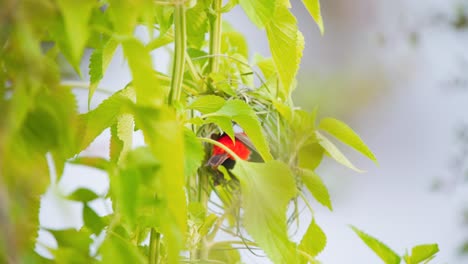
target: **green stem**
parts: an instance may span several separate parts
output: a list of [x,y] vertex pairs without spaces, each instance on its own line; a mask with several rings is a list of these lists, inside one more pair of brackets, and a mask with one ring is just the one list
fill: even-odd
[[183,4],[175,5],[174,19],[175,29],[175,40],[173,73],[170,92],[169,97],[169,104],[172,105],[177,101],[179,101],[181,93],[183,80],[186,52],[185,54],[186,46],[186,30],[185,11],[185,7]]
[[213,5],[214,15],[213,13],[214,19],[211,20],[210,43],[210,47],[209,54],[214,56],[210,58],[210,73],[219,71],[219,57],[215,55],[221,54],[220,49],[221,51],[221,30],[222,18],[221,16],[222,0],[214,0]]
[[154,228],[151,228],[150,238],[149,253],[149,264],[155,264],[159,263],[159,254],[160,248],[159,249],[161,233],[156,232],[156,230]]
[[233,151],[223,144],[219,142],[209,138],[205,138],[201,137],[203,138],[198,138],[202,141],[204,141],[210,143],[219,147],[223,149],[224,150],[237,161],[241,160],[241,158]]

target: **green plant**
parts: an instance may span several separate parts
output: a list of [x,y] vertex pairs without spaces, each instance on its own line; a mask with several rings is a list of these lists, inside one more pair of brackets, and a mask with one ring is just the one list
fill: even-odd
[[[50,171],[55,171],[59,178],[69,162],[106,171],[110,180],[110,189],[107,195],[112,201],[113,214],[100,217],[88,204],[100,196],[87,189],[77,189],[67,199],[82,202],[84,226],[79,230],[48,230],[56,239],[59,248],[51,250],[56,263],[176,263],[180,262],[235,263],[241,261],[237,247],[261,248],[274,263],[317,263],[315,256],[325,247],[326,236],[313,219],[300,243],[291,242],[287,230],[287,226],[298,219],[297,199],[303,199],[312,211],[302,192],[310,192],[317,201],[331,210],[332,206],[326,186],[314,171],[325,154],[351,169],[358,170],[329,139],[329,134],[376,162],[375,157],[358,135],[342,122],[332,118],[316,119],[316,111],[308,113],[295,107],[290,97],[305,44],[287,0],[230,0],[224,6],[221,0],[173,1],[155,0],[87,0],[81,1],[63,0],[23,1],[7,0],[2,3],[0,46],[0,113],[0,222],[0,259],[4,262],[41,263],[52,262],[33,251],[38,224],[39,197],[47,188]],[[73,85],[64,81],[63,58],[80,74],[79,65],[87,48],[92,49],[89,65],[88,106],[96,92],[107,68],[118,47],[122,48],[132,74],[132,82],[121,87],[94,109],[79,114]],[[256,150],[256,160],[244,161],[237,158],[235,167],[230,172],[221,166],[217,172],[203,165],[214,144],[224,148],[210,135],[223,132],[234,138],[233,121],[248,134]],[[271,58],[256,57],[250,61],[247,43],[243,36],[221,20],[223,15],[237,5],[241,6],[255,25],[265,29],[270,44]],[[155,71],[149,52],[174,43],[171,74]],[[98,157],[88,157],[79,154],[107,128],[111,131],[109,159],[105,153]],[[323,32],[318,0],[302,1]],[[146,27],[151,40],[145,44],[133,34],[137,26]],[[132,148],[133,133],[141,129],[146,143],[145,147]],[[91,254],[90,246],[97,236],[103,237],[96,254]],[[232,235],[234,240],[218,241],[219,231]],[[294,209],[287,219],[286,212],[290,203]]]

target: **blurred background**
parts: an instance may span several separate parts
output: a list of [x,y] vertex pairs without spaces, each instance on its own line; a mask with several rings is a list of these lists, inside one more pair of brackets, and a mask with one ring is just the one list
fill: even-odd
[[[321,0],[326,33],[322,36],[300,1],[292,0],[293,10],[297,17],[306,42],[294,100],[302,108],[309,110],[318,105],[321,116],[333,116],[345,121],[358,132],[379,159],[379,167],[364,159],[345,146],[337,143],[357,166],[367,172],[357,174],[327,159],[317,171],[330,189],[334,211],[330,212],[318,204],[314,204],[316,221],[327,234],[327,246],[318,258],[324,263],[380,263],[378,257],[361,242],[348,225],[354,225],[379,239],[400,254],[415,245],[425,243],[438,243],[440,251],[433,263],[468,263],[468,132],[468,0],[393,0]],[[69,165],[61,181],[52,186],[42,199],[41,224],[48,228],[81,227],[81,204],[59,199],[57,193],[69,193],[79,186],[84,186],[102,194],[107,193],[108,183],[105,175],[91,169]],[[251,57],[257,52],[268,57],[269,51],[266,34],[252,25],[239,7],[224,18],[245,35],[248,41]],[[101,85],[113,92],[132,79],[120,50],[113,60]],[[92,155],[108,148],[105,139],[110,136],[106,132],[86,151]],[[166,50],[153,53],[155,65],[170,58]],[[104,214],[110,210],[107,201],[97,201],[92,205]],[[255,258],[245,253],[245,263],[269,263],[265,258]],[[83,98],[82,111],[85,111],[87,91],[76,91]],[[98,93],[93,100],[94,107],[107,95]],[[54,242],[40,231],[40,240],[47,244]],[[82,73],[87,73],[87,61],[84,60]],[[307,221],[311,216],[304,211],[303,218]],[[140,138],[136,144],[143,144]]]

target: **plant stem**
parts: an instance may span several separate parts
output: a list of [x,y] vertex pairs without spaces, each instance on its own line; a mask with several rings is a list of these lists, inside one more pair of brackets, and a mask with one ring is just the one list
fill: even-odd
[[155,264],[159,263],[159,254],[160,246],[159,248],[161,234],[157,232],[156,231],[154,228],[151,228],[150,238],[149,253],[149,264]]
[[210,73],[219,71],[219,59],[218,55],[220,54],[221,46],[221,28],[222,18],[221,16],[222,0],[214,0],[213,5],[213,9],[215,13],[214,18],[211,23],[209,54],[214,56],[210,58],[210,68],[209,66]]
[[170,92],[169,97],[169,104],[172,105],[177,101],[179,101],[181,93],[184,73],[186,50],[186,28],[185,11],[185,7],[183,3],[175,6],[174,19],[175,28],[174,53],[174,59],[173,72]]

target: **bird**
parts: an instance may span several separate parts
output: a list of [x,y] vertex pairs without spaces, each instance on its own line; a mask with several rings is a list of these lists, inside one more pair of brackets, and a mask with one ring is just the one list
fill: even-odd
[[[251,157],[252,150],[256,150],[250,140],[244,132],[240,133],[235,133],[235,140],[233,141],[229,135],[225,133],[221,134],[216,140],[234,152],[240,159],[245,160],[249,160],[250,155]],[[222,148],[216,145],[213,146],[212,154],[206,164],[217,170],[218,166],[223,165],[227,169],[232,169],[235,164],[235,158],[233,157]]]

